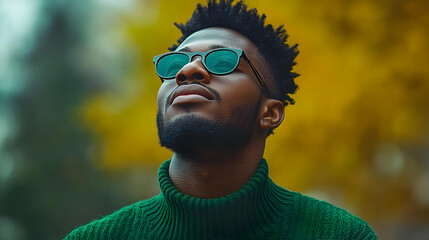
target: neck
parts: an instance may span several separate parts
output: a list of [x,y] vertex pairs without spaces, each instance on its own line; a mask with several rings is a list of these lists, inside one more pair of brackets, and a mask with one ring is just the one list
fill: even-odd
[[169,175],[175,187],[181,192],[194,197],[207,199],[225,196],[240,189],[254,174],[262,158],[265,145],[265,141],[261,142],[251,141],[248,145],[239,149],[225,151],[213,150],[208,150],[184,154],[178,153],[174,153],[171,162],[169,170]]

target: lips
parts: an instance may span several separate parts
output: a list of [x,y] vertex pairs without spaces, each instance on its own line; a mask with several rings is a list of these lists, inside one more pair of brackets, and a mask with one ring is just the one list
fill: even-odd
[[170,104],[172,104],[179,101],[179,99],[183,102],[189,101],[190,102],[198,101],[198,99],[205,100],[213,100],[215,99],[215,95],[209,91],[209,90],[202,86],[197,84],[191,84],[187,85],[182,85],[176,88],[173,93],[170,99]]

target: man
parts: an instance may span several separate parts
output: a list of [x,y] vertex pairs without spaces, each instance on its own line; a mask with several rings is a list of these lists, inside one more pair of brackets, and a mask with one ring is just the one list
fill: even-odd
[[207,7],[199,5],[190,20],[184,25],[176,24],[183,34],[177,44],[170,48],[171,52],[154,57],[155,69],[162,81],[157,100],[158,106],[157,124],[161,145],[174,151],[172,159],[163,163],[159,170],[160,195],[134,204],[105,217],[74,230],[66,239],[377,239],[376,235],[364,221],[339,208],[275,185],[268,176],[268,167],[263,155],[267,136],[283,121],[285,105],[294,103],[290,95],[298,89],[293,79],[298,75],[291,72],[297,52],[296,45],[292,47],[285,43],[287,36],[282,26],[276,29],[264,24],[265,15],[259,16],[255,9],[249,9],[241,2],[209,0]]

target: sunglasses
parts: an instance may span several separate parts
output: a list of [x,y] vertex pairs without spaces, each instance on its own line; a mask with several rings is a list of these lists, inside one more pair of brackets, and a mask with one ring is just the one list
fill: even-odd
[[254,66],[242,50],[238,49],[222,48],[218,48],[204,52],[170,52],[159,55],[153,58],[157,75],[160,77],[162,82],[168,79],[173,79],[182,68],[187,64],[191,62],[193,57],[197,55],[201,57],[201,61],[203,65],[207,70],[209,72],[216,75],[226,75],[232,73],[238,66],[241,56],[247,62],[256,76],[259,82],[267,94],[269,92],[267,86]]

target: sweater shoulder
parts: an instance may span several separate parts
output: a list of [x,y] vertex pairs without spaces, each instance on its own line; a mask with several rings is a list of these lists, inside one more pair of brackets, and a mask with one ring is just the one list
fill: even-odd
[[[155,202],[157,197],[154,197],[149,199],[138,202],[122,208],[108,215],[76,228],[65,237],[64,240],[91,239],[120,239],[125,238],[124,233],[137,236],[143,232],[144,230],[139,228],[145,228],[146,224],[145,219],[146,209]],[[132,227],[134,226],[141,226],[138,228]]]
[[[302,236],[304,233],[306,237],[310,234],[309,239],[363,239],[367,240],[377,239],[376,235],[367,222],[343,209],[324,201],[318,200],[311,197],[299,194],[298,221],[297,232],[298,236]],[[297,239],[302,239],[298,237]]]

